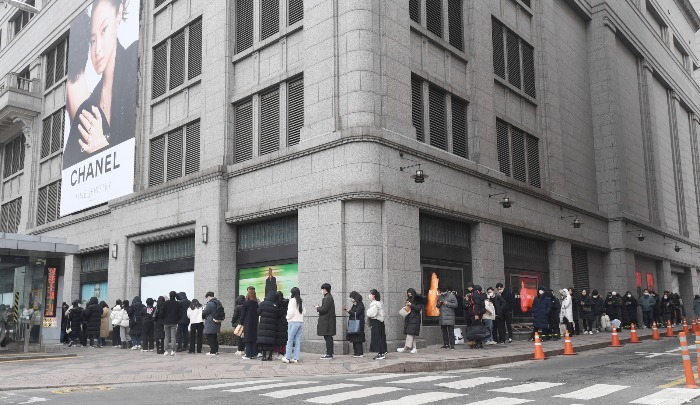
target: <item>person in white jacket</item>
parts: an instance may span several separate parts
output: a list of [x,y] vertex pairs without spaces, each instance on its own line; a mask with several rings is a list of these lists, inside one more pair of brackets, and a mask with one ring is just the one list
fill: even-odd
[[492,345],[496,344],[493,338],[493,330],[494,322],[496,318],[496,311],[493,302],[495,299],[495,292],[492,287],[487,287],[487,296],[484,302],[485,313],[481,316],[484,323],[492,333],[484,340],[487,345]]
[[289,300],[286,318],[288,322],[288,337],[285,355],[282,359],[282,362],[287,363],[297,363],[300,359],[300,345],[303,322],[303,318],[305,311],[303,307],[303,302],[301,297],[299,288],[295,287],[291,289],[291,297]]
[[366,312],[367,317],[371,328],[371,335],[369,351],[378,353],[373,359],[376,360],[385,359],[388,351],[387,347],[385,325],[384,321],[385,317],[384,307],[381,301],[380,293],[375,289],[371,289],[368,296],[370,304]]
[[567,289],[562,289],[559,291],[562,297],[561,303],[560,318],[560,322],[565,325],[570,335],[573,333],[573,316],[572,299]]
[[187,316],[190,321],[190,332],[189,349],[188,353],[195,353],[195,341],[196,339],[197,353],[202,353],[202,342],[204,323],[202,315],[203,307],[197,299],[193,299],[187,310]]
[[128,314],[129,302],[128,300],[123,300],[121,310],[117,311],[116,306],[112,313],[112,324],[120,327],[121,349],[127,349],[127,345],[130,340],[129,331],[129,318]]

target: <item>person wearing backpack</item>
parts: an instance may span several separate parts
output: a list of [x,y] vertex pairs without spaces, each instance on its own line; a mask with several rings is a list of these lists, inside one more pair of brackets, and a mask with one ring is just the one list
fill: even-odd
[[204,334],[207,338],[207,342],[211,350],[206,355],[215,356],[218,354],[219,344],[218,346],[217,336],[221,327],[221,323],[225,318],[223,306],[215,296],[214,292],[208,291],[205,296],[207,303],[201,315],[205,318],[204,327]]
[[144,346],[140,351],[145,352],[153,351],[154,347],[154,329],[155,321],[154,317],[155,313],[154,300],[151,298],[146,298],[146,306],[141,310],[142,328],[142,341]]

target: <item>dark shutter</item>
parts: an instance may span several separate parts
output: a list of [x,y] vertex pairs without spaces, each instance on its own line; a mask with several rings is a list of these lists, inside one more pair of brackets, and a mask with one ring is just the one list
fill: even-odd
[[43,120],[42,137],[41,158],[47,157],[50,153],[51,149],[51,133],[52,115]]
[[259,155],[264,155],[279,150],[279,140],[280,136],[279,125],[279,90],[275,90],[260,96],[260,125],[259,148]]
[[12,224],[13,226],[10,232],[14,233],[18,233],[18,228],[21,221],[22,198],[21,197],[14,200],[14,219]]
[[452,135],[453,153],[458,156],[465,158],[468,156],[467,135],[467,126],[466,113],[467,107],[466,103],[460,101],[453,97],[452,98]]
[[152,98],[156,98],[166,93],[167,71],[167,42],[158,46],[153,49],[152,88]]
[[166,0],[155,0],[155,6],[156,8],[163,4]]
[[62,150],[65,140],[65,107],[64,107],[60,110],[61,128],[61,138],[56,150]]
[[522,42],[522,52],[523,74],[523,88],[526,94],[534,98],[536,97],[535,74],[534,53],[534,49],[530,46]]
[[58,218],[57,212],[58,206],[57,202],[58,196],[58,182],[54,182],[47,186],[47,192],[46,215],[46,223],[51,222]]
[[513,174],[513,178],[526,183],[526,169],[525,146],[525,136],[523,132],[517,128],[511,127],[512,154]]
[[539,187],[541,186],[540,177],[539,148],[538,150],[538,139],[532,136],[528,135],[526,139],[527,143],[528,176],[528,181],[532,186]]
[[520,56],[519,53],[519,38],[511,31],[507,29],[506,36],[507,55],[508,71],[508,79],[509,83],[518,88],[521,88]]
[[165,136],[160,136],[160,137],[152,139],[150,143],[150,153],[149,176],[149,186],[154,186],[163,183],[164,179],[164,163],[165,141]]
[[521,0],[523,4],[524,4],[528,7],[531,7],[531,0]]
[[50,52],[45,55],[46,61],[46,86],[45,84],[46,90],[54,84],[55,74],[55,66],[56,50],[55,48]]
[[422,81],[420,79],[412,77],[411,79],[412,99],[412,123],[416,130],[416,139],[421,142],[424,142],[423,109]]
[[579,293],[584,289],[590,292],[590,287],[587,256],[587,250],[578,248],[572,246],[571,249],[573,276],[573,280],[574,290]]
[[67,40],[64,40],[58,45],[56,50],[55,71],[55,82],[63,78],[65,74],[65,54],[66,56],[65,48]]
[[51,145],[51,153],[58,151],[62,148],[62,143],[64,128],[64,123],[63,108],[53,114],[52,117]]
[[303,16],[304,9],[303,0],[289,0],[288,7],[288,25],[292,25],[302,20]]
[[303,78],[289,83],[287,93],[288,97],[287,114],[287,146],[297,145],[300,141],[300,131],[304,123],[304,87]]
[[261,0],[261,26],[260,39],[264,40],[279,32],[279,4],[280,0]]
[[445,93],[438,89],[431,86],[429,89],[429,111],[430,133],[430,145],[446,150],[447,150],[445,116]]
[[169,63],[170,67],[169,86],[171,90],[184,83],[185,55],[185,36],[184,31],[172,36],[170,43],[170,54]]
[[37,226],[42,225],[46,223],[46,216],[47,202],[48,186],[39,189],[38,197],[37,214]]
[[426,21],[427,29],[431,32],[439,37],[443,37],[442,28],[442,0],[426,0]]
[[199,171],[200,165],[200,121],[196,120],[188,124],[186,128],[186,139],[185,172],[185,176]]
[[236,0],[236,53],[239,53],[253,46],[254,13],[253,0]]
[[8,204],[4,204],[0,210],[0,232],[13,232],[8,228],[10,228],[9,219],[11,213],[10,212],[12,208],[11,203],[6,203]]
[[505,55],[504,48],[503,25],[495,19],[492,19],[492,32],[493,54],[494,73],[504,79],[506,78],[505,71]]
[[178,178],[182,176],[183,162],[183,128],[181,127],[167,134],[167,167],[166,180],[169,181]]
[[190,25],[189,29],[188,44],[188,80],[200,75],[202,70],[202,20],[200,19]]
[[4,164],[3,177],[7,177],[11,175],[12,173],[12,160],[13,148],[13,144],[12,142],[8,142],[5,146],[4,155]]
[[463,31],[462,8],[462,0],[448,0],[449,43],[457,49],[463,50]]
[[504,121],[496,120],[497,145],[499,165],[499,170],[507,176],[511,175],[510,155],[510,151],[508,130],[508,126]]
[[409,0],[409,9],[410,19],[418,23],[422,22],[421,21],[420,14],[420,0]]
[[25,137],[22,133],[17,139],[16,142],[17,142],[19,146],[19,162],[18,171],[20,171],[24,169],[25,152],[26,150]]
[[2,205],[0,217],[0,232],[17,233],[19,225],[21,218],[21,203],[22,199],[21,197]]
[[253,134],[252,101],[249,101],[240,105],[236,106],[235,111],[234,145],[235,149],[234,153],[235,157],[235,164],[252,158]]

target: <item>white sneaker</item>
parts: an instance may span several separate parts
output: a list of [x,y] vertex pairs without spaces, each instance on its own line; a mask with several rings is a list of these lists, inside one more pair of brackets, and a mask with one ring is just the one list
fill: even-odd
[[133,345],[135,346],[132,346],[131,350],[138,350],[139,347],[137,345]]
[[414,350],[413,348],[410,352],[411,354],[415,354],[417,353],[417,349],[414,348]]
[[208,352],[208,353],[205,354],[208,356],[216,356],[216,354]]
[[244,353],[240,351],[237,351],[233,354],[236,355],[241,355]]
[[169,354],[167,350],[164,352],[164,356],[168,356]]
[[290,363],[290,360],[285,357],[284,357],[280,360],[284,363]]
[[175,350],[171,350],[170,354],[171,356],[175,356],[176,355]]
[[259,358],[263,357],[262,353],[258,353],[257,356]]
[[399,348],[398,347],[397,352],[401,353],[405,352],[405,348]]
[[297,364],[299,361],[295,359],[293,359],[289,361],[291,361],[291,363]]

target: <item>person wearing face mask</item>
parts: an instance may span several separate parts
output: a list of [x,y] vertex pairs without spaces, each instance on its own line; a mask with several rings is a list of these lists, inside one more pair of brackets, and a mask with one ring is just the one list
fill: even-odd
[[493,337],[494,323],[496,316],[496,311],[495,306],[493,302],[495,298],[494,291],[492,287],[488,287],[487,290],[486,298],[484,301],[484,307],[485,311],[483,315],[483,322],[492,332],[485,340],[487,345],[491,345],[496,344]]
[[348,333],[347,340],[353,343],[353,357],[358,358],[363,357],[363,348],[365,340],[365,332],[364,328],[365,322],[365,308],[362,297],[357,291],[352,291],[349,295],[352,305],[350,308],[345,308],[345,310],[349,315],[349,320],[359,320],[360,328],[359,333]]
[[547,294],[552,303],[548,317],[549,321],[549,328],[550,332],[547,336],[547,340],[560,340],[560,332],[559,325],[561,321],[560,317],[561,307],[561,302],[555,295],[553,290],[550,289]]
[[455,338],[454,334],[455,324],[455,311],[458,306],[457,299],[448,286],[442,285],[438,286],[439,294],[437,301],[437,306],[439,310],[439,324],[441,328],[443,339],[443,344],[442,349],[455,349]]
[[664,291],[663,295],[661,299],[661,308],[663,320],[663,324],[666,325],[669,321],[673,322],[674,310],[673,303],[670,295],[668,291]]
[[593,310],[595,322],[596,333],[600,333],[602,329],[602,325],[601,320],[602,317],[605,313],[605,302],[602,296],[601,297],[596,289],[592,291],[591,301],[593,305]]
[[615,291],[611,291],[606,299],[605,305],[606,307],[606,313],[610,318],[611,322],[616,319],[621,321],[621,309],[622,303],[619,297]]
[[653,323],[654,315],[654,308],[656,304],[656,301],[654,297],[652,297],[648,289],[644,289],[642,297],[638,300],[642,310],[644,324],[643,328],[651,328]]
[[583,322],[583,334],[592,334],[593,324],[595,317],[593,309],[593,303],[591,299],[587,294],[587,290],[583,289],[580,296],[578,300],[579,302],[580,318]]
[[[501,312],[501,319],[504,324],[504,329],[507,330],[508,337],[507,342],[512,344],[513,336],[513,329],[512,325],[513,315],[513,308],[515,308],[515,301],[512,292],[504,288],[503,283],[497,283],[496,288],[500,297],[501,297],[499,308],[496,309]],[[505,333],[499,335],[501,340],[503,341],[505,337]],[[497,324],[499,323],[499,319],[497,316]]]
[[674,293],[672,298],[674,305],[675,310],[674,314],[675,320],[675,324],[679,326],[682,325],[683,320],[685,317],[685,311],[682,298],[678,293]]
[[332,360],[334,352],[333,341],[333,337],[336,333],[335,308],[334,300],[331,294],[331,286],[328,282],[321,285],[321,292],[323,296],[321,305],[314,305],[319,315],[317,327],[317,336],[323,336],[326,344],[326,354],[320,359],[327,360]]
[[406,352],[413,354],[417,353],[416,341],[420,331],[421,321],[421,313],[424,308],[425,302],[422,296],[417,294],[417,292],[412,288],[408,288],[406,295],[406,299],[404,308],[409,308],[410,312],[404,317],[404,327],[403,331],[406,336],[405,344],[403,348],[398,348],[397,351],[401,353]]
[[545,295],[546,289],[543,285],[538,290],[538,295],[534,298],[532,306],[533,318],[533,333],[529,340],[530,341],[534,341],[534,333],[538,332],[543,335],[549,333],[549,314],[551,310],[552,302],[550,298]]
[[622,314],[623,328],[629,329],[632,324],[638,325],[637,318],[637,307],[638,303],[636,299],[633,297],[631,292],[627,291],[622,299],[622,305],[621,310]]
[[695,318],[699,318],[700,316],[700,295],[698,295],[696,294],[693,301],[693,309],[695,316]]
[[560,322],[566,326],[566,328],[570,335],[573,334],[574,330],[572,321],[573,317],[573,306],[572,299],[569,295],[569,291],[566,289],[562,289],[559,291],[562,297],[561,302],[561,307],[559,317]]
[[578,297],[573,287],[568,288],[569,295],[571,298],[572,302],[573,322],[574,332],[577,336],[581,333],[580,322],[579,323],[580,317],[580,313],[579,302]]

